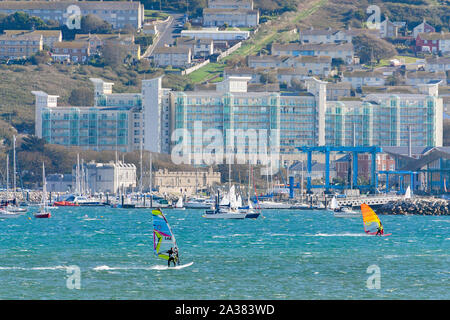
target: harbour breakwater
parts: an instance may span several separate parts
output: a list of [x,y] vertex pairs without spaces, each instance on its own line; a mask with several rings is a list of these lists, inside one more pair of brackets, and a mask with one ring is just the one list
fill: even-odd
[[425,199],[407,199],[389,202],[383,205],[376,209],[377,214],[405,215],[450,215],[449,201],[441,199]]

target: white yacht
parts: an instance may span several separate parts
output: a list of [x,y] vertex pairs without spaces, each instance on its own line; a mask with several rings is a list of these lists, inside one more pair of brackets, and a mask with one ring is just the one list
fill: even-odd
[[271,200],[264,200],[259,203],[261,209],[289,209],[291,208],[291,204],[287,203],[276,202]]
[[176,209],[181,210],[185,210],[185,207],[183,205],[183,198],[184,197],[180,196],[177,202],[174,207]]
[[303,210],[307,210],[311,209],[311,206],[305,203],[301,202],[299,203],[295,203],[291,205],[291,209]]
[[207,209],[211,208],[214,204],[214,201],[210,199],[197,198],[193,198],[186,202],[184,206],[187,208],[196,209]]
[[333,197],[333,198],[330,205],[330,211],[332,211],[335,217],[346,218],[352,218],[361,217],[361,212],[353,210],[351,207],[339,207],[336,197]]

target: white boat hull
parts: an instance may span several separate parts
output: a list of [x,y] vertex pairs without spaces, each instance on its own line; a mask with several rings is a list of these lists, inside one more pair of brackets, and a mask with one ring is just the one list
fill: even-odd
[[185,206],[186,208],[193,209],[207,209],[211,208],[211,204],[206,204],[194,203],[196,204],[192,203],[193,204],[186,203]]
[[23,215],[23,212],[8,212],[10,211],[1,210],[0,213],[0,219],[16,218]]
[[276,203],[267,203],[261,202],[260,204],[260,208],[263,209],[290,209],[291,207],[291,205],[290,204]]
[[342,218],[360,218],[362,214],[361,212],[350,210],[352,209],[345,209],[347,210],[339,211],[332,211],[335,217]]
[[203,217],[209,219],[245,219],[247,213],[218,213],[214,214],[204,214]]
[[361,217],[361,214],[355,213],[334,213],[334,216],[340,218],[357,218]]

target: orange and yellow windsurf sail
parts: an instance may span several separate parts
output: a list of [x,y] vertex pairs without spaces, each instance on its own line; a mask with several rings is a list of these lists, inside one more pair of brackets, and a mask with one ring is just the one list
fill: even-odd
[[366,233],[371,233],[376,232],[378,227],[382,224],[380,220],[376,214],[370,206],[364,203],[362,204],[361,205],[361,210],[363,219],[364,229]]

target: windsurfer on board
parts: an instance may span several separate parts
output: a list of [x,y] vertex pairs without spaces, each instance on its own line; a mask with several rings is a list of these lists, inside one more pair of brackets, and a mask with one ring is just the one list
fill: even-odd
[[377,231],[376,235],[381,235],[379,236],[383,235],[384,231],[384,229],[382,224],[380,221],[380,225],[377,229]]
[[166,251],[169,255],[168,263],[168,267],[170,267],[170,262],[172,261],[175,267],[176,265],[176,256],[175,252],[172,247],[167,251]]

